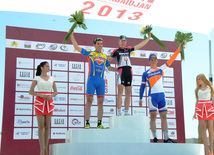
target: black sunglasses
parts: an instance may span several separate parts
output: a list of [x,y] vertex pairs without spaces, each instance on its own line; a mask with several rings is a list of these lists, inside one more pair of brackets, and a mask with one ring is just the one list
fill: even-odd
[[99,38],[95,38],[93,42],[95,45],[97,41],[103,41],[103,39],[98,37]]

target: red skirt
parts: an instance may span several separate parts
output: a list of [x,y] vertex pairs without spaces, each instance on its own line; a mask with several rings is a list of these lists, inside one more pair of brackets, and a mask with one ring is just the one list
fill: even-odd
[[[52,99],[48,101],[38,96],[37,95],[34,103],[35,114],[38,115],[53,115],[54,106],[53,99]],[[48,95],[52,93],[50,92],[38,92],[40,93],[48,96]]]
[[214,120],[214,115],[213,117],[214,112],[214,108],[211,103],[213,103],[209,100],[199,100],[197,105],[196,108],[196,113],[199,121],[200,120]]

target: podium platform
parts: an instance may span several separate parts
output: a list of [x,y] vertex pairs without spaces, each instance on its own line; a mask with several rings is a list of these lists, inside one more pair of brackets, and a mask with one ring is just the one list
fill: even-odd
[[50,145],[50,155],[204,155],[204,146],[201,144],[186,144],[176,143],[178,144],[170,143],[165,144],[163,143],[116,143],[112,142],[110,143],[68,143],[54,144]]
[[114,116],[109,118],[109,129],[72,129],[67,131],[66,136],[66,143],[95,143],[99,142],[104,143],[112,142],[119,143],[127,142],[132,143],[139,143],[137,142],[149,143],[150,141],[149,117],[133,116],[122,116],[116,117],[118,116]]
[[109,129],[72,129],[67,131],[66,136],[65,143],[54,144],[50,145],[50,155],[130,155],[134,154],[139,155],[156,155],[154,154],[163,155],[179,155],[183,154],[194,155],[204,155],[204,146],[201,144],[192,144],[166,143],[168,144],[160,143],[150,143],[150,131],[149,118],[141,116],[114,116],[109,118]]

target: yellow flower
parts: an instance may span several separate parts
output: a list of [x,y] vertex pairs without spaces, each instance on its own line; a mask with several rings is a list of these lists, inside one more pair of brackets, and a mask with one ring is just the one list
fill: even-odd
[[145,30],[146,26],[147,25],[144,25],[140,28],[140,32],[143,32]]

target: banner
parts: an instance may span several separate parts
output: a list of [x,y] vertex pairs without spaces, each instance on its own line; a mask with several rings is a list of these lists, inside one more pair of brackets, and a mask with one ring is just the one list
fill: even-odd
[[[33,105],[35,98],[29,94],[29,89],[36,72],[37,65],[42,61],[48,61],[50,65],[50,70],[49,75],[53,76],[56,82],[58,94],[54,99],[55,107],[51,121],[50,138],[50,144],[57,143],[65,143],[65,132],[70,129],[75,128],[85,128],[84,109],[87,100],[85,94],[88,72],[88,63],[86,57],[75,50],[69,41],[65,46],[62,41],[67,32],[52,31],[36,29],[6,26],[6,48],[4,102],[1,150],[1,155],[14,155],[14,151],[18,155],[27,155],[32,154],[32,150],[39,155],[38,127]],[[168,125],[170,133],[170,138],[175,139],[180,143],[185,142],[183,104],[181,66],[180,55],[165,74],[164,83],[164,88],[168,109]],[[149,68],[148,58],[150,53],[156,53],[159,60],[158,66],[164,64],[170,57],[177,48],[174,42],[167,42],[170,52],[167,52],[156,48],[156,43],[152,39],[148,44],[147,49],[132,52],[131,59],[133,70],[133,83],[130,107],[130,114],[134,115],[149,116],[148,101],[147,102],[148,86],[146,89],[143,101],[143,107],[139,107],[139,92],[141,81],[142,73]],[[109,127],[109,117],[116,115],[116,100],[117,94],[116,73],[110,72],[106,70],[104,78],[106,85],[105,89],[106,95],[104,101],[104,110],[103,125]],[[84,48],[93,50],[92,40],[98,36],[91,34],[80,34],[76,33],[75,36],[78,43]],[[118,37],[108,36],[99,36],[103,38],[104,45],[103,52],[108,55],[113,49],[118,47]],[[97,99],[95,94],[91,112],[91,127],[94,128],[97,126]],[[157,129],[158,139],[163,139],[160,123],[160,117],[158,114]],[[128,38],[128,45],[134,46],[143,40],[140,39]],[[116,67],[116,62],[114,59],[111,63],[112,66]],[[124,114],[124,103],[122,110]],[[122,97],[124,102],[125,96]]]

